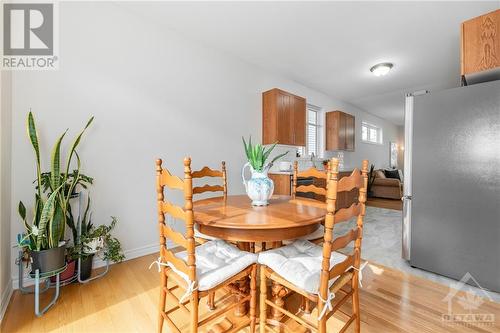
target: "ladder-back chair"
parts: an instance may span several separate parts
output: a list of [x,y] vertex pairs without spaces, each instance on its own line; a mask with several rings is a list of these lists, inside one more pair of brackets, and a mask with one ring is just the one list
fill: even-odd
[[[193,187],[193,195],[203,194],[209,192],[221,192],[221,196],[225,198],[227,197],[227,183],[226,166],[225,161],[221,161],[221,170],[215,170],[205,166],[198,171],[194,171],[191,175],[193,179],[201,179],[210,177],[213,178],[221,178],[221,185],[215,185],[205,184],[201,186]],[[195,239],[197,242],[202,244],[210,240],[216,240],[217,238],[204,234],[200,232],[197,225],[195,224],[194,228],[195,235]]]
[[[352,313],[348,318],[340,332],[344,332],[354,321],[356,333],[360,331],[359,288],[359,279],[361,259],[361,246],[368,177],[368,161],[364,160],[362,164],[362,170],[355,169],[350,176],[338,180],[338,160],[333,158],[331,162],[326,197],[326,209],[324,241],[322,247],[305,240],[296,240],[291,244],[280,248],[267,251],[259,254],[260,274],[260,332],[264,333],[267,327],[266,312],[267,305],[293,319],[303,326],[314,332],[327,333],[327,321],[347,300],[352,299]],[[306,319],[290,312],[267,299],[267,279],[298,293],[317,305],[318,316],[315,322]],[[359,202],[353,204],[348,208],[343,208],[335,211],[337,192],[352,191],[356,187],[359,191]],[[334,239],[333,234],[334,225],[347,221],[356,216],[356,226],[345,234]],[[345,248],[353,242],[353,251],[349,254],[342,254],[337,251]],[[321,267],[314,268],[310,265],[321,261]]]
[[309,185],[297,185],[298,178],[308,178],[312,177],[318,180],[322,180],[326,185],[327,181],[327,176],[329,167],[327,167],[327,170],[319,170],[313,166],[307,170],[299,171],[298,168],[298,163],[299,162],[295,161],[293,167],[292,195],[293,198],[296,198],[297,193],[313,193],[320,198],[313,198],[318,201],[323,201],[326,196],[326,191],[325,187],[319,185],[317,181]]
[[[297,198],[297,193],[302,194],[308,194],[313,193],[315,197],[303,201],[306,205],[310,200],[315,204],[325,205],[326,195],[326,188],[328,176],[328,172],[329,167],[325,170],[319,170],[313,166],[313,167],[303,171],[298,171],[298,163],[296,160],[293,167],[292,190],[291,192],[293,200]],[[322,224],[312,233],[300,238],[316,243],[322,242],[324,233],[324,228]],[[298,178],[310,178],[310,177],[314,178],[313,183],[309,185],[297,185]]]
[[[247,325],[250,321],[251,332],[255,330],[256,316],[255,312],[256,298],[256,254],[239,250],[234,246],[221,240],[210,241],[196,247],[194,236],[193,190],[192,183],[191,158],[184,158],[184,180],[172,175],[167,169],[162,169],[162,159],[156,160],[156,181],[160,243],[160,257],[156,263],[161,274],[161,280],[158,325],[158,332],[161,332],[165,321],[173,332],[198,332],[198,328],[220,317],[238,305],[250,301],[250,318],[246,321],[242,321],[241,326]],[[212,313],[200,322],[198,309],[200,298],[208,295],[223,287],[242,279],[247,276],[251,277],[250,293],[227,306]],[[184,197],[184,208],[174,205],[165,199],[164,188],[183,191]],[[170,316],[173,312],[179,310],[187,312],[190,317],[189,329],[185,328],[179,329]],[[185,236],[165,223],[165,215],[184,222],[186,230]],[[167,239],[186,250],[174,253],[167,245]],[[177,304],[171,309],[165,311],[166,300],[167,296],[171,296]],[[182,288],[185,292],[181,298],[177,298],[173,292],[177,288]],[[166,286],[169,280],[177,283],[171,287]],[[196,261],[200,255],[202,260]]]
[[223,197],[227,197],[227,184],[226,165],[225,161],[221,161],[221,170],[215,170],[205,166],[198,171],[192,171],[192,178],[195,179],[210,177],[217,178],[221,178],[222,185],[212,185],[206,184],[202,186],[193,187],[193,194],[199,194],[209,192],[222,192]]

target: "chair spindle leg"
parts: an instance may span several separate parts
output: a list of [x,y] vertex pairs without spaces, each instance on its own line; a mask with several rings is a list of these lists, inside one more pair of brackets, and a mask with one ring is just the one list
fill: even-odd
[[355,277],[353,277],[352,282],[352,287],[354,291],[352,295],[352,305],[353,313],[356,317],[354,321],[354,325],[355,327],[354,332],[359,333],[361,329],[360,316],[359,291],[358,272],[355,272]]
[[199,302],[198,291],[196,290],[192,293],[190,302],[191,304],[191,333],[197,333],[198,331],[198,312]]
[[212,311],[216,309],[215,304],[215,292],[210,292],[208,295],[207,304],[210,310],[212,310]]
[[256,313],[257,291],[257,267],[258,266],[254,265],[251,272],[250,291],[251,298],[250,305],[250,331],[251,333],[255,333],[256,319]]
[[167,277],[164,271],[162,269],[161,276],[160,291],[160,295],[158,309],[158,324],[157,331],[158,333],[162,333],[163,325],[164,321],[163,312],[165,311],[166,295],[167,281]]
[[265,272],[265,266],[261,266],[260,269],[260,316],[259,327],[260,333],[265,333],[266,331],[266,320],[267,320],[266,316],[267,316],[266,312],[267,288]]

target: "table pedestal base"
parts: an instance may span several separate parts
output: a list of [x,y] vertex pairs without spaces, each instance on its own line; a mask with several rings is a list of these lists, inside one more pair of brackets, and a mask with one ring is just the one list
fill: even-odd
[[[246,296],[243,295],[248,295],[250,291],[250,281],[249,277],[244,277],[236,282],[232,285],[240,292],[236,293],[235,292],[238,302]],[[242,317],[248,314],[248,302],[245,302],[235,308],[234,315],[237,317]],[[248,242],[238,242],[237,245],[240,250],[246,251],[250,252],[251,248],[251,244]]]
[[[272,300],[276,305],[282,308],[284,307],[285,303],[283,299],[290,291],[285,287],[273,281],[272,284],[271,290]],[[284,317],[284,314],[282,313],[278,310],[273,307],[271,309],[271,313],[272,319],[278,322]]]
[[[246,296],[243,295],[248,295],[250,290],[249,280],[248,276],[243,278],[235,282],[233,285],[238,291],[236,294],[237,300],[238,302]],[[245,302],[235,308],[234,315],[237,317],[242,317],[248,314],[248,302]]]

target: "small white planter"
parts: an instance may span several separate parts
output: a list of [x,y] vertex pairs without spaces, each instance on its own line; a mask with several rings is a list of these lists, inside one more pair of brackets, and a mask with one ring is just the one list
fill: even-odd
[[104,246],[104,241],[103,237],[96,237],[83,244],[83,252],[86,254],[94,254],[101,250]]

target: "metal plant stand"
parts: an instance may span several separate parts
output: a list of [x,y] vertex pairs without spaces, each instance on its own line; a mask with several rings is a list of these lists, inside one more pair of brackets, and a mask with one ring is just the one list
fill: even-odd
[[83,280],[81,278],[81,258],[79,258],[78,261],[78,282],[83,283],[87,283],[96,279],[103,277],[109,270],[109,262],[110,261],[106,260],[106,266],[105,270],[101,273],[93,277],[87,278],[89,279]]
[[[35,314],[38,318],[45,313],[56,303],[60,293],[60,287],[71,283],[75,281],[82,283],[86,283],[101,277],[105,275],[109,270],[109,260],[106,260],[106,267],[104,271],[98,275],[85,280],[81,280],[81,258],[78,258],[78,272],[72,277],[63,281],[60,280],[60,275],[67,267],[67,263],[60,269],[50,272],[40,273],[39,269],[29,273],[29,277],[33,278],[35,283],[33,288],[24,287],[24,276],[23,251],[21,250],[17,259],[16,262],[19,268],[19,290],[24,294],[34,294],[34,306]],[[81,217],[82,205],[82,196],[80,192],[72,196],[72,198],[78,197],[77,239],[75,240],[75,245],[79,245],[80,241],[82,225]],[[54,294],[51,301],[42,309],[40,311],[40,295],[50,288],[54,288]],[[50,278],[55,276],[55,282],[51,282]]]
[[[73,276],[69,278],[64,280],[60,280],[59,284],[61,287],[74,283],[76,280],[77,282],[77,275],[76,270],[75,268],[75,272]],[[51,288],[55,287],[55,285],[56,283],[51,280],[50,282],[50,286]]]
[[[79,283],[86,283],[104,276],[109,270],[109,260],[106,260],[106,267],[104,271],[98,275],[85,280],[81,280],[81,257],[78,258],[77,274],[70,278],[64,281],[60,281],[60,275],[67,267],[67,263],[62,267],[54,271],[42,273],[37,269],[35,272],[30,272],[29,277],[35,279],[34,288],[28,288],[23,285],[24,276],[23,251],[21,250],[17,259],[16,262],[19,268],[19,290],[24,294],[34,294],[34,306],[35,314],[38,318],[45,313],[56,303],[60,293],[60,287],[71,283],[77,280]],[[82,224],[81,218],[82,204],[82,196],[80,192],[72,196],[72,198],[78,197],[77,239],[75,240],[75,245],[79,245],[80,243]],[[55,288],[53,298],[44,308],[40,310],[40,294],[48,290],[50,288]],[[55,276],[55,282],[51,283],[50,278]],[[102,251],[102,249],[96,253],[96,254]]]
[[[17,263],[19,267],[19,289],[23,294],[34,293],[34,305],[35,315],[39,317],[49,310],[56,302],[59,296],[60,292],[60,273],[64,271],[67,267],[67,264],[57,270],[49,272],[44,273],[40,273],[38,269],[33,272],[29,273],[29,276],[35,280],[34,289],[24,287],[23,282],[24,275],[23,262],[22,260],[24,252],[20,251]],[[40,311],[40,294],[48,290],[51,285],[50,278],[54,276],[56,277],[56,281],[53,285],[55,288],[54,294],[52,300]],[[41,280],[43,280],[44,287],[40,288]]]
[[[109,260],[106,260],[106,266],[105,270],[101,273],[93,277],[86,279],[85,280],[81,279],[81,261],[82,261],[81,257],[78,258],[77,273],[77,278],[78,282],[83,283],[87,283],[94,280],[102,277],[109,272]],[[81,210],[82,204],[81,199],[82,201],[82,196],[80,192],[76,195],[78,195],[79,201],[78,215],[77,224],[77,237],[76,244],[80,244],[81,233],[82,231]],[[96,254],[103,251],[102,250],[95,253],[94,254],[94,255],[98,255]]]
[[[23,256],[23,251],[19,251],[19,255],[16,261],[16,263],[18,266],[18,280],[19,290],[20,290],[22,294],[29,294],[34,293],[34,289],[30,288],[24,287],[24,277]],[[50,282],[49,278],[44,280],[45,285],[44,286],[39,292],[45,292],[50,286]]]

